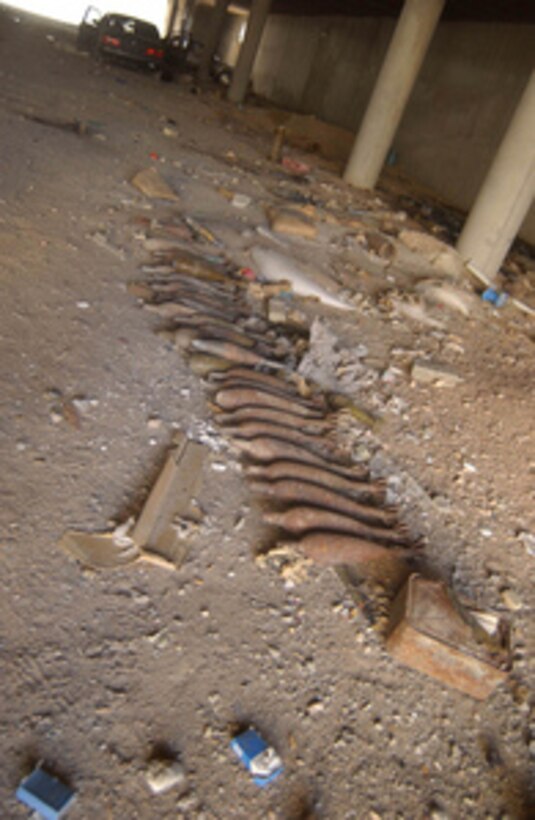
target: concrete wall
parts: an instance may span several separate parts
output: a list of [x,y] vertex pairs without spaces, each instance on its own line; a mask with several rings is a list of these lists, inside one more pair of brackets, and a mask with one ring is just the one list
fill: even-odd
[[[457,207],[469,210],[532,68],[535,51],[535,26],[474,23],[440,23],[395,140],[400,169]],[[274,15],[269,18],[254,70],[254,89],[277,104],[299,112],[313,114],[329,122],[357,131],[396,21],[386,18],[299,17]],[[533,206],[521,232],[526,239],[535,243],[535,210]]]

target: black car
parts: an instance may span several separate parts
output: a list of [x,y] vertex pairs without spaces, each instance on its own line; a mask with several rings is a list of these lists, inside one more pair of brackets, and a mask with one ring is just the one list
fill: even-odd
[[149,68],[155,70],[161,69],[164,57],[164,44],[155,25],[134,17],[113,13],[108,13],[102,16],[95,7],[89,6],[78,29],[77,45],[79,49],[88,51],[98,56]]

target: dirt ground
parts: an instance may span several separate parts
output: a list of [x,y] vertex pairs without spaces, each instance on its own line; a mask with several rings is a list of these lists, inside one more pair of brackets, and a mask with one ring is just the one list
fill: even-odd
[[[237,117],[215,91],[194,96],[185,83],[163,84],[154,76],[98,64],[75,50],[73,30],[0,8],[0,112],[1,444],[2,460],[0,642],[2,669],[0,806],[4,819],[28,816],[13,792],[33,761],[43,760],[77,789],[70,818],[300,818],[509,818],[526,817],[535,744],[530,685],[534,678],[533,584],[535,572],[534,320],[509,304],[497,311],[474,296],[467,314],[442,308],[431,326],[392,309],[395,273],[355,261],[358,247],[338,225],[322,225],[324,241],[288,240],[285,249],[336,273],[358,304],[351,314],[306,306],[337,339],[342,367],[362,344],[358,402],[383,418],[376,432],[357,431],[356,456],[385,477],[409,527],[424,540],[428,559],[460,596],[506,616],[513,630],[510,680],[482,704],[393,661],[332,570],[313,567],[295,583],[253,557],[266,536],[236,457],[212,430],[205,390],[178,353],[152,331],[161,325],[125,289],[147,259],[145,218],[178,212],[196,217],[221,238],[230,260],[245,265],[266,221],[263,209],[302,192],[354,217],[394,208],[387,192],[366,198],[344,185],[316,155],[294,154],[312,164],[311,184],[296,183],[266,159],[272,136],[247,123],[247,109]],[[99,532],[139,511],[178,428],[211,444],[199,500],[206,516],[182,566],[174,573],[141,564],[109,572],[90,572],[57,547],[66,528]],[[255,725],[278,750],[285,763],[284,775],[264,791],[257,788],[228,748],[233,725]],[[142,775],[151,751],[162,744],[177,752],[187,772],[188,791],[152,796]],[[128,184],[134,173],[152,164],[179,191],[178,205],[154,205]],[[464,379],[452,389],[410,379],[414,358],[438,360]],[[253,200],[243,211],[232,206],[218,188],[246,194]],[[34,117],[84,123],[82,134],[38,122]],[[79,418],[57,411],[63,400],[78,398]]]

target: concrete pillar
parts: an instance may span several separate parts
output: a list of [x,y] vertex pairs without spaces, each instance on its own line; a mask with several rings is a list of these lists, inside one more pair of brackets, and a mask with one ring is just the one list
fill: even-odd
[[248,20],[245,38],[241,47],[237,63],[234,69],[232,81],[228,93],[228,99],[232,102],[240,104],[244,101],[258,49],[271,4],[271,0],[253,0]]
[[164,36],[166,40],[174,33],[176,21],[178,13],[179,0],[168,0],[167,15],[167,19],[166,19]]
[[198,79],[201,85],[205,85],[209,82],[211,62],[220,42],[227,10],[230,0],[216,0],[212,12],[209,31],[204,39],[204,45],[199,66],[198,75]]
[[495,277],[527,213],[535,195],[535,69],[529,80],[459,238],[457,248],[462,257],[490,281]]
[[344,176],[346,181],[358,187],[371,188],[375,186],[387,156],[406,105],[444,6],[446,0],[406,0],[363,119]]

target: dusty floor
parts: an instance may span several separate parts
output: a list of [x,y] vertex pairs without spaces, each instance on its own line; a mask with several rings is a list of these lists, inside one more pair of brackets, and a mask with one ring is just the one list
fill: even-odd
[[[312,568],[303,583],[286,585],[273,568],[259,566],[252,556],[264,534],[234,456],[226,450],[210,452],[201,498],[207,521],[176,574],[140,565],[106,574],[84,570],[56,546],[67,527],[98,531],[138,510],[162,462],[176,427],[198,435],[210,419],[204,391],[178,354],[151,331],[159,324],[125,289],[146,256],[141,216],[153,216],[153,207],[127,183],[135,171],[154,163],[180,193],[179,210],[202,219],[222,238],[232,260],[246,263],[267,203],[280,202],[292,187],[266,158],[270,137],[246,126],[217,95],[192,96],[186,86],[162,84],[153,77],[98,65],[74,51],[71,31],[0,8],[1,183],[0,220],[1,449],[2,457],[0,644],[2,667],[0,806],[3,818],[27,817],[13,792],[30,762],[43,759],[74,785],[79,795],[71,818],[297,818],[312,810],[324,818],[511,818],[523,816],[535,737],[528,682],[533,681],[533,543],[525,534],[535,533],[534,351],[533,321],[508,306],[499,313],[476,299],[468,317],[444,309],[439,328],[398,316],[373,293],[374,271],[353,263],[345,233],[329,234],[329,245],[297,243],[295,251],[325,261],[331,252],[347,262],[337,271],[361,298],[356,314],[322,313],[344,349],[367,346],[360,402],[383,417],[382,427],[361,437],[356,453],[389,477],[408,524],[425,537],[429,558],[460,594],[483,606],[502,611],[512,622],[513,663],[510,682],[482,704],[394,663],[331,571]],[[258,791],[227,749],[232,725],[250,722],[262,730],[283,756],[287,772],[269,789]],[[152,796],[143,779],[144,763],[156,744],[167,744],[179,754],[188,772],[189,793]],[[412,382],[407,373],[415,356],[440,360],[465,379],[454,389]],[[358,213],[363,201],[326,170],[316,169],[312,185],[317,197]],[[86,399],[79,429],[56,415],[57,392]],[[27,114],[88,122],[90,133],[82,136],[29,120]],[[221,187],[247,194],[254,200],[247,210],[237,211],[216,190]],[[162,134],[169,117],[176,122],[176,138]]]

